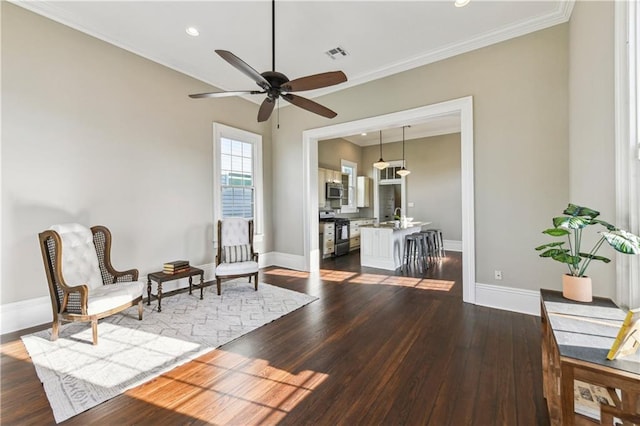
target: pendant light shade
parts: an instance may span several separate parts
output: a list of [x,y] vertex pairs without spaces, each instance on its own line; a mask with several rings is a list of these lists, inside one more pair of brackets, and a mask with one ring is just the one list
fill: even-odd
[[403,164],[401,169],[396,172],[396,173],[402,177],[406,176],[411,173],[410,171],[405,168],[405,126],[402,127],[403,139],[402,143],[403,157]]
[[380,158],[377,162],[373,164],[374,167],[379,170],[383,170],[389,166],[389,163],[384,161],[382,155],[382,133],[380,130]]

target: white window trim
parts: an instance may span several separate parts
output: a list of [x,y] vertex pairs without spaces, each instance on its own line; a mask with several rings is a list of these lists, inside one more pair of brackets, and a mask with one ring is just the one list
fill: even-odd
[[356,202],[356,198],[357,172],[358,167],[357,163],[352,162],[348,160],[341,159],[341,168],[340,170],[343,174],[343,167],[347,166],[353,169],[354,173],[352,177],[353,181],[353,193],[350,192],[352,204],[344,205],[340,208],[341,213],[354,213],[358,212],[357,204]]
[[[222,217],[221,200],[221,193],[220,189],[221,185],[220,173],[221,167],[221,138],[226,138],[251,143],[253,147],[253,164],[254,168],[253,172],[255,196],[254,239],[254,243],[262,242],[264,238],[264,214],[263,191],[263,169],[262,136],[245,130],[235,128],[219,123],[213,122],[213,219],[214,229],[216,229],[218,220]],[[216,231],[213,237],[215,244],[217,238]]]
[[[616,225],[637,235],[640,231],[640,154],[638,113],[639,91],[638,71],[639,33],[637,21],[640,15],[636,2],[615,2],[615,48],[615,134],[616,188]],[[631,256],[616,254],[616,286],[617,301],[621,306],[634,308],[640,306],[640,289],[636,287],[640,279],[640,256]]]

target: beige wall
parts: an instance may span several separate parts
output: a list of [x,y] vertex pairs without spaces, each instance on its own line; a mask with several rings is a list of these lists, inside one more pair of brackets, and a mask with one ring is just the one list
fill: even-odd
[[[194,265],[214,262],[212,250],[212,122],[217,121],[264,135],[265,193],[270,194],[271,134],[270,124],[258,125],[255,120],[256,105],[240,99],[197,101],[188,98],[186,94],[214,89],[198,81],[3,1],[2,10],[2,251],[1,304],[48,295],[37,234],[55,223],[78,222],[89,225],[102,224],[109,227],[114,235],[113,263],[120,268],[138,267],[142,274],[159,269],[164,261],[187,257]],[[267,250],[271,249],[271,198],[266,196]]]
[[341,161],[342,159],[354,162],[358,164],[358,175],[363,175],[363,170],[361,167],[362,148],[345,139],[337,139],[323,140],[318,142],[318,167],[334,170],[341,170]]
[[[322,97],[317,100],[338,113],[338,117],[330,121],[291,107],[283,108],[280,117],[281,126],[274,140],[274,157],[288,166],[274,170],[274,229],[287,228],[299,237],[293,239],[290,234],[275,234],[275,251],[303,255],[302,221],[301,210],[288,208],[303,203],[301,182],[292,179],[302,177],[302,155],[301,132],[305,130],[440,102],[472,95],[474,100],[474,122],[476,282],[536,290],[542,287],[560,288],[559,267],[537,257],[534,248],[544,240],[540,232],[547,225],[551,212],[566,204],[569,195],[568,148],[568,25],[564,24],[379,80]],[[496,282],[492,276],[495,269],[502,269],[504,280]]]
[[[558,288],[562,266],[537,257],[532,248],[546,240],[540,233],[569,201],[591,205],[613,221],[612,51],[613,5],[608,2],[576,2],[571,22],[316,99],[340,114],[331,121],[293,107],[282,108],[279,129],[255,123],[255,104],[232,98],[210,102],[189,100],[185,94],[211,89],[200,82],[2,1],[2,261],[1,304],[47,295],[36,234],[54,223],[73,221],[110,226],[115,235],[114,264],[149,271],[168,259],[187,256],[194,263],[211,262],[211,122],[216,121],[265,135],[265,191],[267,235],[264,250],[303,255],[302,188],[302,131],[472,95],[474,100],[476,282],[536,290],[541,287]],[[595,283],[595,291],[606,296],[615,293],[612,264],[595,267],[592,275],[605,277],[606,283]],[[502,269],[504,281],[493,281],[493,269]]]
[[[614,223],[616,215],[615,209],[614,108],[614,2],[578,1],[575,5],[570,22],[569,45],[569,101],[570,199],[573,203],[590,207],[601,212],[601,219]],[[592,277],[594,294],[615,298],[616,282],[614,262],[607,264],[593,262],[586,273]],[[584,235],[583,252],[591,248],[596,240],[598,228],[592,227]],[[615,260],[615,251],[605,245],[598,254]],[[554,213],[561,213],[561,208]]]
[[[429,226],[442,229],[444,239],[458,241],[462,241],[461,190],[461,154],[460,133],[451,134],[406,141],[405,146],[406,167],[412,172],[406,178],[407,202],[413,202],[415,207],[408,207],[405,215],[420,221],[429,221],[433,223]],[[380,155],[379,146],[369,146],[362,149],[362,164],[364,168],[360,174],[365,174],[372,177],[372,164],[378,160]],[[386,161],[402,160],[402,142],[383,144],[383,156]]]

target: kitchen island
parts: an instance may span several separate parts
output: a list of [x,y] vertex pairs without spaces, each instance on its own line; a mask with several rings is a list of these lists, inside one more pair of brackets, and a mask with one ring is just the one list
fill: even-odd
[[364,266],[388,270],[394,270],[402,266],[405,236],[420,231],[422,226],[430,224],[432,222],[410,222],[403,225],[388,223],[376,225],[366,225],[360,227],[360,247],[361,265]]

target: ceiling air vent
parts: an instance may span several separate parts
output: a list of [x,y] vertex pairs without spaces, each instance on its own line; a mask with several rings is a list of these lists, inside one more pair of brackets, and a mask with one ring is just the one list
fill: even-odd
[[339,59],[348,55],[348,54],[343,48],[338,46],[338,47],[333,48],[325,52],[330,58],[334,60]]

